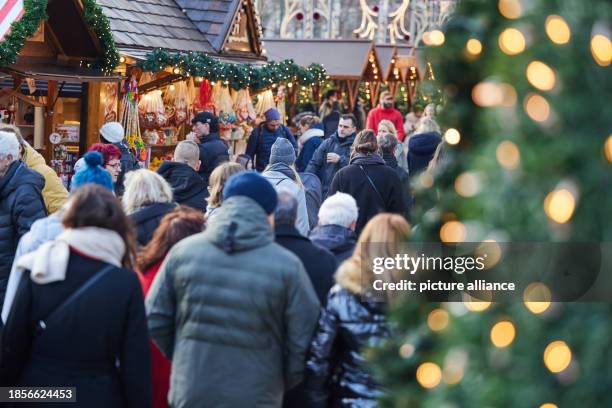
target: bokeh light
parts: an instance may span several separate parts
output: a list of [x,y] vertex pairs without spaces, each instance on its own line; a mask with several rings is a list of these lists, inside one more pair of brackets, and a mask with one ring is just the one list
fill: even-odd
[[604,144],[604,152],[605,156],[609,162],[612,162],[612,134],[610,135],[609,135],[605,143]]
[[416,375],[417,380],[422,387],[427,388],[433,388],[437,386],[440,382],[441,378],[441,372],[440,368],[437,364],[430,362],[423,363],[417,368]]
[[556,405],[552,403],[546,403],[542,404],[539,408],[558,408],[557,405]]
[[490,307],[491,301],[484,300],[475,298],[469,295],[464,293],[463,296],[463,303],[468,310],[474,312],[480,312],[484,311]]
[[526,287],[523,293],[523,298],[525,306],[529,311],[535,314],[540,314],[546,311],[550,306],[552,297],[549,288],[544,284],[540,282],[533,282]]
[[551,15],[546,18],[545,26],[546,32],[548,36],[553,43],[562,45],[568,43],[571,37],[571,31],[569,26],[566,22],[561,16],[555,15]]
[[466,228],[464,224],[458,221],[448,221],[441,227],[440,232],[440,237],[443,242],[464,242],[466,238],[467,234]]
[[472,172],[464,172],[459,175],[456,179],[454,185],[455,189],[460,196],[467,198],[472,197],[478,194],[481,190],[481,186],[480,177],[476,173]]
[[500,142],[496,150],[496,158],[499,164],[504,168],[508,170],[513,170],[517,168],[520,163],[520,151],[517,145],[511,141],[505,140]]
[[457,129],[453,128],[449,128],[444,135],[445,142],[451,145],[455,145],[459,143],[461,139],[461,137],[460,133]]
[[498,8],[500,12],[505,18],[512,19],[516,19],[521,17],[522,13],[522,5],[520,0],[499,0],[498,4]]
[[550,106],[548,102],[545,98],[540,95],[534,93],[530,93],[525,97],[524,104],[524,108],[528,116],[533,120],[539,122],[543,122],[547,121],[550,115],[551,110]]
[[545,364],[549,371],[554,373],[558,373],[566,369],[570,364],[572,357],[572,353],[570,347],[563,341],[559,340],[552,342],[545,348],[543,358]]
[[478,39],[472,38],[467,41],[466,46],[466,50],[470,55],[475,56],[479,55],[482,51],[483,47],[481,42]]
[[609,66],[612,58],[612,46],[609,38],[601,34],[597,34],[592,37],[591,42],[591,52],[595,61],[599,65],[604,67]]
[[526,71],[526,75],[529,82],[535,87],[541,90],[545,91],[549,91],[553,89],[555,85],[556,80],[556,76],[554,71],[550,67],[544,63],[540,61],[532,61],[528,66]]
[[490,337],[491,341],[495,347],[499,348],[503,348],[509,346],[514,340],[516,334],[516,330],[512,322],[508,321],[500,321],[493,326],[490,333]]
[[438,308],[431,311],[428,316],[427,321],[428,326],[431,330],[436,332],[444,330],[448,326],[449,322],[449,315],[447,311],[443,309]]
[[572,193],[566,189],[561,189],[550,192],[544,200],[544,209],[547,216],[552,220],[560,224],[565,223],[570,220],[574,212],[576,205],[576,199]]
[[445,41],[445,36],[443,32],[439,30],[433,30],[429,32],[429,44],[433,46],[441,46]]
[[498,43],[501,49],[505,54],[510,55],[515,55],[520,53],[524,51],[526,45],[526,41],[524,36],[521,31],[515,28],[506,28],[499,36]]

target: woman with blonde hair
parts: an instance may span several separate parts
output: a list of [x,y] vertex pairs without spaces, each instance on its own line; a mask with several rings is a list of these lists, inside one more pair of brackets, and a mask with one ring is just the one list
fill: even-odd
[[209,192],[208,203],[205,216],[207,220],[211,218],[218,208],[221,206],[224,186],[228,179],[233,175],[246,170],[241,164],[230,162],[224,162],[213,170],[210,176],[209,183]]
[[125,189],[122,201],[124,209],[133,223],[137,232],[137,241],[140,246],[145,246],[151,239],[162,218],[169,212],[176,207],[176,203],[174,203],[172,189],[165,179],[158,174],[150,170],[144,169],[140,169],[126,173],[125,185]]
[[[374,258],[394,258],[400,251],[399,245],[407,240],[410,232],[410,226],[404,218],[399,215],[384,213],[373,217],[365,227],[357,243],[353,255],[340,266],[335,276],[336,284],[329,292],[327,303],[320,316],[317,329],[311,343],[306,365],[305,386],[307,399],[311,406],[330,406],[337,407],[376,406],[376,400],[381,397],[382,391],[365,368],[365,359],[362,353],[364,348],[375,346],[389,337],[391,332],[386,315],[387,305],[394,300],[394,294],[387,290],[377,290],[379,284],[396,282],[400,279],[399,270],[386,270],[380,274],[374,274],[372,266]],[[375,285],[374,281],[383,281]]]
[[381,137],[392,136],[399,141],[395,145],[394,154],[395,159],[397,163],[401,168],[406,170],[408,169],[406,156],[404,147],[402,143],[398,140],[397,130],[394,124],[389,120],[384,119],[380,122],[378,126],[377,133],[377,138],[380,140]]
[[400,178],[393,168],[388,167],[379,154],[379,148],[376,135],[372,130],[367,129],[362,131],[356,136],[352,147],[353,151],[348,165],[337,172],[330,186],[328,195],[330,196],[339,191],[349,194],[355,198],[359,211],[355,233],[359,234],[369,220],[377,214],[383,212],[406,214],[407,207]]
[[440,127],[433,118],[424,116],[419,120],[415,133],[408,140],[408,145],[407,158],[409,174],[412,176],[426,169],[442,139]]

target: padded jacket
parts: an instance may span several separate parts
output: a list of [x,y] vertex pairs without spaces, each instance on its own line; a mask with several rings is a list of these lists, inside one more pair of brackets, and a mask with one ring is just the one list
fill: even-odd
[[45,181],[45,185],[42,191],[42,194],[48,213],[51,214],[59,210],[68,199],[68,192],[61,180],[53,169],[46,164],[44,157],[28,144],[26,144],[23,159],[27,166],[44,177]]

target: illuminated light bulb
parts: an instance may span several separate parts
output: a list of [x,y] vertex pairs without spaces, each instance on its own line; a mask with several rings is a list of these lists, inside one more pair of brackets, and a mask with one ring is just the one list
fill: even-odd
[[393,58],[391,60],[392,65],[393,64],[397,61]]
[[576,200],[572,193],[565,189],[561,189],[550,192],[546,197],[544,201],[544,209],[547,216],[556,223],[562,224],[568,222],[571,218],[574,212],[576,205]]
[[506,28],[499,36],[498,43],[501,49],[505,54],[510,55],[515,55],[520,53],[524,51],[526,44],[525,38],[521,31],[517,29],[513,28]]
[[121,62],[119,63],[124,63],[126,61],[125,57],[121,56],[119,60]]
[[548,370],[554,373],[559,373],[566,369],[570,364],[572,357],[572,352],[568,345],[564,341],[558,340],[548,344],[544,351],[543,359]]
[[291,82],[287,84],[288,89],[289,88],[292,88],[293,86],[293,82],[292,84]]
[[174,68],[173,73],[178,75],[180,73],[180,69],[178,68]]
[[558,406],[552,403],[546,403],[542,404],[539,408],[558,408]]
[[425,362],[420,365],[417,369],[416,374],[416,378],[420,385],[425,388],[433,388],[437,386],[440,382],[441,378],[441,372],[440,368],[437,364],[430,362]]
[[431,41],[430,37],[431,35],[430,31],[425,31],[422,36],[422,40],[425,45],[431,45]]
[[477,84],[472,90],[472,99],[476,105],[483,107],[491,107],[498,106],[502,104],[504,97],[502,88],[499,83],[485,81]]
[[527,95],[524,101],[524,108],[528,116],[533,120],[539,122],[545,122],[549,118],[551,109],[549,104],[547,100],[542,96],[537,94],[532,93]]
[[479,55],[482,51],[483,47],[481,42],[478,39],[472,38],[467,41],[466,45],[466,49],[469,54],[473,56],[475,56]]
[[169,86],[169,89],[170,91],[174,91],[175,90],[175,86],[173,84]]
[[480,178],[473,172],[464,172],[459,175],[456,179],[454,185],[455,189],[460,196],[467,198],[472,197],[476,195],[481,191],[481,187]]
[[[464,292],[463,297],[463,303],[468,310],[472,312],[481,312],[486,310],[490,307],[492,302],[488,300],[479,299],[471,296]],[[492,294],[485,291],[487,299],[492,299]]]
[[425,171],[426,172],[422,172],[419,176],[419,181],[422,187],[426,188],[430,188],[433,186],[434,182],[433,176],[429,172]]
[[522,13],[522,3],[518,0],[499,0],[498,7],[499,10],[502,15],[503,16],[508,19],[516,19],[521,17]]
[[561,45],[569,42],[571,37],[571,31],[569,26],[565,20],[561,16],[555,15],[551,15],[547,17],[545,24],[545,29],[548,36],[553,43]]
[[468,233],[464,224],[458,221],[448,221],[441,227],[440,232],[440,237],[443,242],[464,242]]
[[374,57],[372,56],[369,57],[369,62],[372,63],[375,61]]
[[604,154],[607,160],[612,163],[612,134],[610,135],[609,135],[605,143],[604,144]]
[[594,59],[597,64],[604,67],[609,66],[612,58],[612,46],[609,38],[601,34],[596,34],[591,39],[591,52]]
[[508,170],[513,170],[517,168],[520,163],[520,151],[517,145],[510,141],[507,140],[500,142],[496,150],[496,157],[499,164],[504,168]]
[[449,322],[449,315],[447,311],[443,309],[438,308],[431,311],[428,316],[427,321],[429,328],[433,331],[442,331],[448,326]]
[[445,36],[443,32],[439,30],[434,30],[429,33],[429,37],[430,45],[437,46],[441,46],[445,41]]
[[512,322],[508,321],[500,321],[493,326],[490,333],[490,337],[491,341],[495,347],[500,348],[504,348],[509,346],[514,340],[516,334],[516,330]]
[[555,73],[549,66],[544,63],[540,61],[532,61],[528,66],[526,71],[526,75],[529,82],[535,87],[543,91],[549,91],[553,89],[555,85],[556,79]]
[[445,141],[450,145],[455,145],[459,143],[461,139],[461,137],[460,133],[457,129],[453,128],[450,128],[445,132],[444,137]]
[[528,310],[534,314],[540,314],[546,311],[550,307],[551,301],[551,293],[548,287],[542,283],[538,282],[533,282],[526,287],[523,293],[523,298],[525,306]]

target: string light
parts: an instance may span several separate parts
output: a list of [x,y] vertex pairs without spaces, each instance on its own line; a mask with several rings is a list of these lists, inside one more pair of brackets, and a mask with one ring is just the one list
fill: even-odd
[[429,32],[429,45],[436,46],[440,46],[444,44],[445,40],[445,36],[443,32],[439,30],[434,30]]
[[539,122],[545,122],[549,117],[551,111],[550,106],[548,102],[545,98],[540,95],[534,93],[530,93],[525,97],[524,104],[524,108],[529,117],[533,120]]
[[571,37],[571,31],[569,26],[565,20],[561,16],[555,15],[551,15],[547,17],[545,24],[545,29],[548,36],[553,43],[561,45],[569,42]]
[[478,39],[472,38],[467,41],[466,46],[466,50],[470,55],[475,56],[479,55],[482,51],[482,44]]
[[550,192],[544,200],[544,209],[547,216],[556,223],[562,224],[568,222],[571,218],[574,212],[576,205],[576,200],[573,194],[568,189],[561,189]]
[[[468,310],[472,312],[482,312],[489,308],[491,304],[491,300],[487,300],[477,299],[471,296],[464,292],[463,297],[463,303]],[[489,299],[492,297],[489,293]]]
[[520,150],[516,144],[507,140],[503,140],[505,141],[500,142],[496,150],[496,158],[499,164],[504,168],[508,170],[513,170],[517,168],[520,162]]
[[540,282],[533,282],[525,288],[523,295],[524,306],[531,312],[535,314],[540,314],[546,311],[550,307],[551,301],[551,293],[547,286]]
[[510,55],[516,55],[524,51],[526,44],[525,38],[521,31],[517,29],[513,28],[506,28],[500,35],[498,41],[500,48],[505,54]]
[[456,145],[460,142],[461,138],[460,132],[456,129],[454,128],[450,128],[445,132],[444,137],[445,141],[450,145]]
[[609,135],[605,143],[604,144],[604,154],[607,160],[612,163],[612,134],[610,135]]
[[556,79],[555,73],[549,66],[544,63],[540,61],[532,61],[528,66],[526,71],[526,75],[529,82],[535,87],[543,91],[549,91],[553,89],[555,85]]
[[612,46],[609,38],[601,34],[597,34],[592,37],[591,42],[591,52],[594,59],[597,64],[601,66],[605,67],[609,66],[612,58]]
[[570,364],[572,357],[572,352],[566,342],[559,340],[558,341],[554,341],[548,344],[544,351],[543,359],[548,370],[554,373],[558,373],[564,371]]
[[427,321],[429,328],[433,331],[442,331],[448,326],[449,322],[449,315],[447,311],[443,309],[438,308],[431,311],[428,316]]
[[441,378],[441,372],[440,368],[437,364],[430,362],[425,362],[420,365],[417,369],[416,374],[416,378],[420,385],[425,388],[433,388],[437,386],[440,382]]
[[520,0],[499,0],[498,4],[498,8],[500,12],[505,18],[510,19],[517,19],[521,17],[522,13],[522,5]]
[[516,334],[516,330],[512,322],[508,321],[500,321],[493,326],[490,333],[490,337],[491,341],[495,347],[500,348],[504,348],[509,346],[514,340]]
[[480,178],[473,172],[464,172],[459,175],[456,179],[454,185],[455,189],[460,196],[467,198],[472,197],[476,195],[480,192],[481,188]]
[[467,232],[464,224],[458,221],[448,221],[441,227],[440,232],[440,237],[443,242],[464,242],[466,238]]

